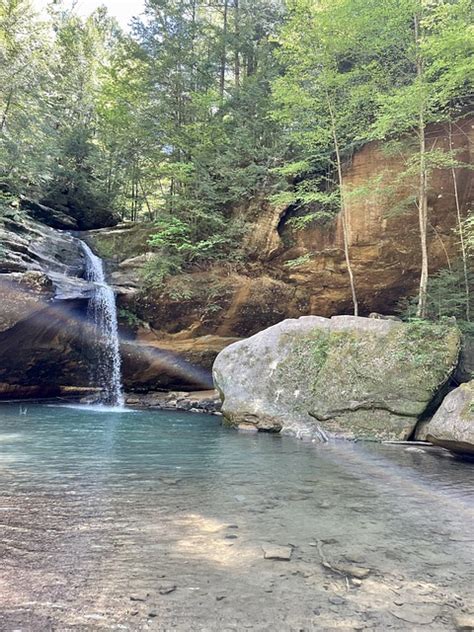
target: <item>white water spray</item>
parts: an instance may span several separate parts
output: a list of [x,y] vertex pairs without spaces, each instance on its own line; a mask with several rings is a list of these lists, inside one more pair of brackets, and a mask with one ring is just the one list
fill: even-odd
[[92,378],[95,384],[101,388],[100,403],[109,406],[121,407],[124,403],[121,381],[121,362],[119,344],[117,316],[115,297],[113,290],[106,282],[102,260],[94,254],[86,243],[80,242],[86,259],[86,267],[85,276],[86,280],[94,284],[95,290],[89,302],[88,309],[88,317],[94,324],[95,335],[94,346],[96,357],[92,367]]

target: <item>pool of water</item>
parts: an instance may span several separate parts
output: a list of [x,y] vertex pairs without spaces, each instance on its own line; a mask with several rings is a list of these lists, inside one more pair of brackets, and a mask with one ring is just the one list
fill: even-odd
[[[456,459],[444,451],[426,448],[342,442],[320,445],[273,435],[244,435],[221,427],[219,417],[156,411],[119,412],[39,405],[18,406],[4,405],[0,407],[0,629],[29,631],[98,630],[345,630],[453,630],[453,618],[472,609],[474,526],[473,464]],[[290,561],[264,559],[264,549],[276,544],[291,548]]]

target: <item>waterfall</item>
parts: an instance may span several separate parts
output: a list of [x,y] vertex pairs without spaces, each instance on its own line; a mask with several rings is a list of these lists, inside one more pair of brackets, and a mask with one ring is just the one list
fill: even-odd
[[123,398],[121,380],[121,366],[116,305],[114,292],[111,287],[107,284],[102,260],[94,254],[86,243],[80,242],[86,259],[85,279],[94,284],[95,290],[89,301],[88,310],[88,317],[94,324],[94,349],[96,357],[92,367],[92,375],[93,383],[102,389],[100,400],[101,404],[112,406],[122,406],[124,402]]

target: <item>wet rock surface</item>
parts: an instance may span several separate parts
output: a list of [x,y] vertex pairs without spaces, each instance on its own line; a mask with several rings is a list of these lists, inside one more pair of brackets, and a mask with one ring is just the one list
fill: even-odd
[[447,395],[429,423],[424,425],[421,432],[428,441],[458,453],[474,455],[474,380],[473,380],[458,387]]
[[68,233],[57,230],[36,221],[24,212],[13,211],[0,219],[0,289],[2,297],[0,312],[0,398],[47,397],[59,395],[66,386],[86,387],[89,383],[86,348],[85,307],[94,287],[81,278],[84,271],[84,261],[80,243]]
[[409,324],[389,320],[338,316],[328,319],[312,316],[284,321],[249,338],[226,347],[218,356],[213,367],[214,380],[223,400],[222,412],[227,421],[234,426],[253,425],[260,430],[276,432],[282,430],[303,434],[313,432],[350,438],[406,440],[410,437],[421,415],[426,414],[438,393],[446,386],[457,365],[460,346],[460,334],[455,325]]
[[199,412],[211,414],[219,413],[221,406],[220,398],[217,391],[213,390],[204,391],[184,392],[183,391],[140,394],[130,394],[125,397],[126,405],[135,408],[141,409],[154,408],[164,410],[175,410],[193,412]]

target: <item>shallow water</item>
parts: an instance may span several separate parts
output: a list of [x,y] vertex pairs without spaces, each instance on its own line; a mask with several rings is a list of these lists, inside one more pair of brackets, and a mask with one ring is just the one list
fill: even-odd
[[[0,630],[6,630],[232,630],[453,630],[453,616],[472,609],[474,526],[473,464],[457,460],[443,451],[362,443],[313,444],[273,435],[243,435],[221,427],[217,417],[152,411],[130,413],[31,405],[23,416],[18,405],[0,406],[0,530],[1,536],[0,599]],[[291,561],[264,560],[262,546],[267,543],[293,546]],[[354,566],[370,570],[362,580],[354,577]]]

